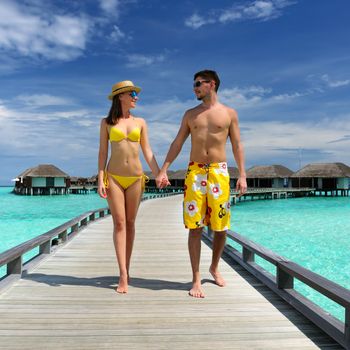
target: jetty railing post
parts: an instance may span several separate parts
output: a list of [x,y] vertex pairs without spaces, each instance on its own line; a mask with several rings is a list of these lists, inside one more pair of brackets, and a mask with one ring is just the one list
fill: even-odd
[[39,254],[50,254],[51,252],[51,239],[47,241],[41,244],[40,243],[39,250]]
[[243,246],[242,249],[242,253],[243,261],[246,262],[254,262],[255,258],[255,253]]
[[67,241],[68,235],[68,234],[67,230],[64,230],[64,231],[58,234],[58,238],[62,241],[62,243]]
[[277,270],[276,273],[276,277],[277,287],[280,289],[293,289],[294,285],[294,278],[288,273],[283,270],[279,264],[276,265]]
[[22,275],[22,255],[15,259],[7,263],[7,275]]
[[348,305],[345,309],[345,324],[344,328],[345,338],[345,346],[347,350],[350,350],[350,306]]
[[79,227],[79,224],[78,223],[74,224],[71,228],[71,234],[78,231]]

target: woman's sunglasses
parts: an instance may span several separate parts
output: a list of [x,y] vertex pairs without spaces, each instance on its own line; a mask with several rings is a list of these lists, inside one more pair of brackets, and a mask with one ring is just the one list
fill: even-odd
[[130,91],[132,92],[128,95],[133,98],[134,98],[138,96],[137,92],[135,91]]
[[205,82],[205,83],[209,83],[211,81],[209,80],[197,80],[199,81],[195,81],[193,84],[193,86],[194,88],[199,87]]

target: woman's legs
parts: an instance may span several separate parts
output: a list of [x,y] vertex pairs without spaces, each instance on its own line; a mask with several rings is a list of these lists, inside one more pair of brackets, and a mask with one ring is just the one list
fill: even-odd
[[125,201],[126,223],[126,265],[129,276],[129,269],[133,246],[135,235],[135,221],[138,209],[143,192],[140,179],[133,184],[125,190]]
[[128,286],[128,271],[126,261],[126,225],[125,194],[123,189],[109,176],[109,187],[107,191],[107,198],[109,206],[113,219],[114,227],[113,238],[115,249],[117,259],[119,268],[119,283],[116,291],[120,293],[126,293]]
[[113,179],[110,176],[109,181],[109,186],[107,194],[107,198],[113,219],[114,225],[114,230],[113,237],[116,254],[120,272],[119,283],[117,288],[117,292],[122,293],[127,293],[128,288],[129,270],[135,234],[135,221],[137,212],[143,192],[141,185],[141,180],[138,180],[125,190]]

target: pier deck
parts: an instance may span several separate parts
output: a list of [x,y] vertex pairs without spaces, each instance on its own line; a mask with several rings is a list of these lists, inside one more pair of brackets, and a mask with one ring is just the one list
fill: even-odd
[[187,233],[182,224],[181,195],[166,198],[149,200],[141,204],[137,222],[137,232],[131,268],[131,281],[128,295],[119,295],[114,291],[117,281],[117,269],[112,240],[112,219],[108,217],[91,224],[65,245],[24,275],[22,279],[0,294],[0,349],[192,349],[342,349],[336,343],[242,268],[227,258],[221,262],[221,270],[228,283],[224,289],[214,285],[208,272],[212,251],[206,244],[202,244],[201,270],[206,298],[198,300],[187,296],[190,287],[191,271],[187,248]]

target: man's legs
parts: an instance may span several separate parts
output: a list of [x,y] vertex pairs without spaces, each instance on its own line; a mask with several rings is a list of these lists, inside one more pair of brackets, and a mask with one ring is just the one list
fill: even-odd
[[226,284],[225,280],[222,277],[218,269],[218,265],[225,246],[226,240],[226,231],[215,231],[214,234],[213,245],[212,262],[209,271],[212,275],[214,279],[216,284],[221,287],[224,287]]
[[201,281],[199,269],[200,261],[201,247],[201,243],[202,227],[197,229],[190,229],[189,231],[188,246],[191,263],[192,268],[193,278],[192,282],[193,284],[191,289],[189,292],[190,295],[196,298],[204,298],[204,294],[201,287]]

